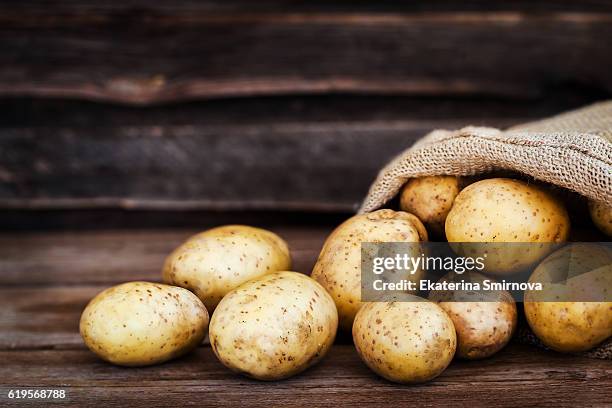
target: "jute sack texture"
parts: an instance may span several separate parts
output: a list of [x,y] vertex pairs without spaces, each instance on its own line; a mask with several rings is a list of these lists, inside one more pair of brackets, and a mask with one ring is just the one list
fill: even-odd
[[539,121],[516,126],[503,131],[487,127],[466,127],[456,131],[436,130],[430,133],[403,152],[382,169],[369,191],[359,211],[363,213],[378,209],[395,196],[408,179],[415,177],[438,175],[470,176],[497,170],[510,170],[520,172],[549,183],[575,191],[591,199],[608,203],[612,202],[612,101],[607,101]]
[[[484,127],[466,127],[456,131],[440,130],[433,131],[396,157],[380,171],[361,206],[359,213],[370,212],[380,208],[397,195],[402,186],[411,178],[438,175],[471,176],[494,171],[507,170],[519,172],[545,182],[577,192],[590,199],[612,204],[612,101],[605,101],[545,119],[512,127],[506,130]],[[597,348],[582,354],[590,357],[612,359],[612,339],[608,339]],[[527,327],[522,327],[517,334],[520,341],[545,348]]]

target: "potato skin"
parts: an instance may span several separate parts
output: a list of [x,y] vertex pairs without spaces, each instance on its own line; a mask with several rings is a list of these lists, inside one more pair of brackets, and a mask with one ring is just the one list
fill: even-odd
[[592,220],[599,230],[608,236],[612,237],[612,205],[606,205],[605,203],[599,202],[589,201],[589,209],[590,215]]
[[594,298],[607,299],[609,291],[612,286],[612,251],[604,247],[591,244],[571,244],[551,254],[540,263],[530,278],[530,282],[541,282],[545,284],[552,282],[559,282],[559,274],[563,275],[567,274],[567,257],[571,258],[572,265],[568,279],[563,285],[546,285],[543,291],[525,291],[524,311],[529,325],[537,337],[548,347],[559,352],[577,352],[589,350],[612,336],[612,302],[548,301],[552,299],[578,299],[581,291],[588,293]]
[[284,240],[274,233],[263,229],[240,225],[229,225],[211,229],[193,236],[172,252],[165,261],[162,273],[164,283],[183,287],[192,291],[203,301],[207,309],[212,313],[219,302],[228,292],[245,282],[268,273],[290,269],[291,259],[288,246]]
[[[458,292],[448,291],[431,293],[429,299],[439,305],[449,316],[453,322],[457,335],[457,347],[456,356],[465,359],[480,359],[492,356],[507,345],[517,327],[517,307],[510,293],[506,291],[476,293],[472,292]],[[465,280],[482,282],[488,278],[475,272],[470,272],[469,277],[464,275]],[[461,276],[451,272],[439,281],[461,281]]]
[[212,317],[209,332],[211,345],[215,354],[224,365],[234,371],[259,380],[279,380],[293,376],[319,361],[327,352],[334,341],[338,324],[338,316],[333,300],[321,285],[307,276],[296,272],[283,271],[264,276],[246,283],[227,294],[219,304]]
[[[493,178],[479,181],[470,185],[461,191],[456,198],[453,206],[447,217],[445,227],[448,242],[465,243],[482,242],[503,244],[488,247],[489,251],[485,269],[488,274],[507,275],[521,270],[539,261],[553,249],[553,245],[535,246],[508,246],[503,243],[519,242],[557,243],[566,241],[569,235],[570,223],[567,212],[563,204],[549,193],[540,188],[522,181],[504,178]],[[455,251],[462,255],[468,254],[470,245],[457,244],[452,246]]]
[[[414,242],[427,241],[427,230],[416,216],[405,212],[383,209],[371,213],[358,215],[349,219],[335,229],[325,242],[312,272],[311,277],[316,280],[329,292],[336,304],[340,321],[340,327],[347,331],[351,330],[355,315],[361,306],[361,242]],[[417,281],[422,278],[422,274],[415,273],[411,279]]]
[[443,372],[450,363],[454,355],[456,347],[456,335],[452,321],[442,309],[433,303],[414,296],[415,301],[405,302],[375,302],[365,304],[356,315],[352,333],[357,352],[368,367],[381,376],[391,381],[402,383],[419,383],[431,380]]
[[87,347],[105,361],[122,366],[144,366],[160,363],[182,355],[194,349],[204,339],[209,320],[208,312],[200,300],[186,289],[151,282],[129,282],[109,288],[95,296],[84,309],[80,321],[80,333]]
[[451,210],[454,200],[464,186],[464,182],[461,177],[451,176],[429,176],[410,179],[403,188],[400,194],[400,209],[415,215],[424,223],[430,233],[434,234],[440,237],[444,237],[445,231],[444,231],[447,214]]

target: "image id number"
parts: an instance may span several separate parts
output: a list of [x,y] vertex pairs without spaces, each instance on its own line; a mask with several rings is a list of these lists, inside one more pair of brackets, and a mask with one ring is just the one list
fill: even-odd
[[7,396],[10,399],[66,399],[66,390],[60,389],[9,389]]

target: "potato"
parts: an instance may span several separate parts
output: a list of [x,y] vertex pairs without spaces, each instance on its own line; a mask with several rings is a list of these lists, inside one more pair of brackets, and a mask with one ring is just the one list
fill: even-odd
[[[522,181],[503,178],[493,178],[479,181],[463,189],[456,198],[453,206],[447,217],[445,228],[448,242],[462,243],[451,245],[454,250],[461,255],[472,254],[485,251],[485,245],[469,243],[502,243],[502,244],[487,244],[486,249],[485,271],[492,274],[506,275],[518,272],[538,262],[554,248],[553,244],[566,241],[569,234],[570,224],[567,212],[562,203],[549,193],[540,188]],[[543,243],[542,245],[509,245],[503,243]]]
[[450,176],[431,176],[410,179],[403,188],[400,195],[400,209],[415,215],[424,223],[430,233],[443,237],[446,218],[448,213],[452,207],[455,198],[462,188],[464,183],[462,177]]
[[307,276],[296,272],[283,271],[267,275],[246,283],[227,294],[219,304],[212,317],[209,332],[210,340],[214,353],[223,364],[232,370],[256,379],[265,380],[277,380],[287,378],[300,372],[319,361],[328,351],[334,340],[337,331],[338,317],[334,303],[329,294],[318,283]]
[[277,235],[267,230],[241,225],[229,225],[211,229],[191,237],[169,255],[164,264],[162,273],[164,282],[191,290],[203,301],[208,310],[212,313],[219,302],[228,292],[247,281],[275,271],[290,269],[291,259],[288,244]]
[[[387,209],[383,209],[367,214],[357,215],[349,219],[339,226],[326,240],[311,275],[316,280],[330,293],[337,306],[340,322],[340,327],[347,331],[351,329],[355,315],[361,305],[361,242],[418,242],[427,240],[427,233],[422,223],[414,215],[404,212],[397,212]],[[409,278],[417,283],[421,278],[423,273],[416,273]]]
[[[517,326],[517,309],[514,300],[508,291],[482,291],[478,292],[470,291],[437,291],[430,293],[429,299],[437,303],[449,316],[453,322],[457,335],[457,357],[467,359],[477,359],[489,357],[505,347],[510,340]],[[488,278],[478,273],[472,272],[461,275],[452,272],[441,278],[439,282],[458,282],[462,280],[483,283]]]
[[599,202],[589,201],[589,209],[590,215],[592,220],[599,230],[601,230],[605,234],[612,237],[612,205],[607,205],[603,202]]
[[413,295],[414,301],[404,302],[375,302],[365,304],[356,315],[352,331],[354,343],[358,353],[367,366],[379,375],[391,381],[403,383],[419,383],[433,379],[443,372],[452,360],[456,349],[456,336],[452,321],[444,311],[435,304]]
[[83,311],[80,321],[80,333],[87,347],[101,358],[111,363],[124,366],[144,366],[163,362],[187,353],[200,344],[205,335],[209,320],[208,313],[201,301],[193,294],[186,289],[156,283],[144,282],[129,282],[106,289],[92,299]]
[[525,314],[530,327],[536,335],[547,347],[562,352],[576,352],[589,350],[612,336],[612,302],[608,302],[612,288],[612,250],[604,246],[593,244],[571,244],[553,253],[541,262],[530,277],[529,282],[541,282],[544,286],[542,291],[525,291]]

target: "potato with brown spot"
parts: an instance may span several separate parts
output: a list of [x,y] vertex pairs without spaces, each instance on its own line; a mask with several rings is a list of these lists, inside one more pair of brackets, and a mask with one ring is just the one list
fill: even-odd
[[430,233],[440,237],[444,237],[444,230],[446,218],[448,213],[451,209],[455,198],[465,185],[465,179],[461,177],[451,176],[430,176],[410,179],[403,188],[400,194],[400,209],[415,215],[424,223]]
[[[316,280],[328,291],[336,303],[340,320],[340,327],[347,331],[351,329],[355,315],[361,306],[361,242],[416,242],[427,241],[427,230],[416,216],[406,212],[383,209],[371,213],[358,215],[349,219],[335,229],[325,242],[311,275]],[[420,271],[412,275],[406,277],[417,282],[424,274]]]
[[284,271],[271,274],[249,281],[227,294],[219,304],[212,317],[209,332],[211,345],[215,354],[222,363],[233,371],[259,380],[279,380],[295,375],[316,363],[327,353],[333,342],[337,331],[338,317],[334,302],[324,288],[308,276],[295,272]]
[[[447,217],[445,227],[447,238],[455,252],[464,256],[486,251],[485,272],[498,275],[506,275],[515,273],[533,265],[553,250],[555,243],[565,242],[569,236],[570,224],[567,212],[563,204],[551,194],[541,188],[522,181],[504,178],[493,178],[479,181],[463,189],[456,198],[453,206]],[[536,243],[542,245],[510,245],[506,243]],[[480,243],[487,243],[486,248]]]
[[[517,309],[514,300],[508,291],[452,291],[431,291],[428,298],[439,305],[449,316],[453,322],[457,335],[457,357],[467,359],[479,359],[489,357],[496,353],[508,344],[517,326]],[[482,286],[487,277],[475,272],[471,272],[460,275],[452,272],[441,278],[439,282],[477,282]]]
[[612,205],[601,202],[589,201],[589,210],[591,218],[593,222],[597,227],[601,231],[608,236],[612,237]]
[[608,301],[612,292],[612,250],[604,245],[585,243],[568,245],[553,253],[541,262],[528,280],[533,283],[538,282],[543,283],[543,291],[525,290],[525,314],[530,327],[538,338],[547,346],[554,350],[562,352],[576,352],[590,350],[612,336],[612,302]]
[[276,271],[291,269],[291,259],[288,246],[284,240],[274,233],[263,229],[240,225],[229,225],[211,229],[191,237],[171,253],[165,261],[162,273],[164,282],[191,290],[200,298],[211,313],[219,302],[228,292],[247,281]]
[[354,344],[362,360],[377,374],[391,381],[402,383],[419,383],[428,381],[440,375],[447,367],[453,358],[456,348],[456,338],[455,329],[450,318],[438,305],[421,298],[412,295],[413,300],[404,302],[375,302],[365,304],[356,315],[352,331]]
[[80,333],[87,347],[101,358],[111,363],[124,366],[143,366],[160,363],[187,353],[201,343],[205,335],[209,320],[208,312],[200,300],[192,293],[185,289],[156,283],[144,282],[129,282],[105,290],[94,297],[83,311],[80,321]]

